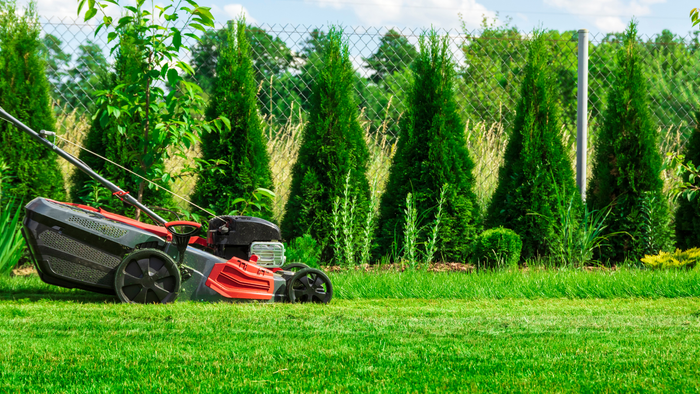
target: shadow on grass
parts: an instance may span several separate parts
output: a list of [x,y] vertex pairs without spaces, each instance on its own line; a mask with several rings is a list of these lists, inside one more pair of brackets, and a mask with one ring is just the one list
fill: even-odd
[[9,276],[0,276],[0,301],[10,300],[15,301],[24,300],[33,302],[43,300],[68,301],[83,303],[118,303],[116,296],[89,292],[77,289],[68,289],[55,286],[44,283],[36,274],[32,275],[11,277]]

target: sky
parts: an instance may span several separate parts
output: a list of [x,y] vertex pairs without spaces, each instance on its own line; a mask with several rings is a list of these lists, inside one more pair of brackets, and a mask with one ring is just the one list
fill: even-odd
[[[211,7],[217,22],[222,23],[244,12],[249,22],[268,25],[307,26],[327,26],[334,23],[344,26],[419,28],[432,27],[460,29],[460,15],[469,30],[478,28],[484,16],[494,19],[497,15],[502,24],[507,18],[512,18],[511,24],[525,31],[540,27],[559,31],[585,29],[594,33],[621,32],[632,17],[638,18],[640,34],[652,35],[666,29],[684,35],[693,30],[688,13],[693,7],[700,7],[700,3],[693,0],[468,0],[238,0],[234,2],[223,0],[199,0],[199,5]],[[77,0],[37,0],[40,15],[46,18],[76,18]],[[20,0],[20,4],[28,0]]]

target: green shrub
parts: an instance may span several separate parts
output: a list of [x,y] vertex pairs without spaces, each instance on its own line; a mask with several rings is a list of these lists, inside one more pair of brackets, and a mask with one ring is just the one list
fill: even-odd
[[[245,198],[259,188],[274,189],[267,150],[263,135],[263,123],[258,111],[257,86],[246,30],[245,20],[241,19],[227,28],[227,38],[218,58],[217,71],[207,111],[208,120],[215,119],[222,115],[230,119],[231,129],[206,133],[202,138],[202,158],[206,160],[223,160],[228,163],[220,167],[221,171],[204,171],[200,172],[193,199],[196,204],[212,210],[218,214],[226,214],[233,209],[232,202],[238,198]],[[272,216],[272,210],[261,210],[252,214],[270,220]]]
[[[103,124],[101,115],[105,108],[99,108],[88,132],[83,142],[85,148],[121,165],[132,170],[139,168],[139,159],[129,154],[134,145],[138,145],[134,141],[142,138],[140,131],[129,130],[127,136],[122,135],[117,129],[133,122],[126,113],[122,114],[118,120]],[[85,203],[102,205],[106,209],[120,214],[133,215],[135,208],[130,205],[121,202],[115,197],[108,196],[104,201],[95,200],[94,195],[101,193],[94,188],[101,188],[84,172],[77,170],[72,173],[71,181],[73,186],[70,191],[71,200],[75,203]],[[119,84],[130,83],[134,74],[143,68],[143,62],[134,46],[129,44],[128,39],[123,41],[117,53],[117,59],[114,72],[101,76],[100,82],[101,88],[110,89]],[[120,168],[88,152],[81,150],[78,158],[101,175],[124,190],[130,192],[135,198],[142,181]],[[157,207],[172,208],[174,204],[171,195],[161,189],[151,188],[145,185],[142,202],[148,206]],[[163,160],[161,156],[160,161],[162,166]]]
[[522,247],[522,242],[519,235],[510,229],[499,227],[500,228],[490,229],[483,232],[478,236],[475,243],[473,259],[476,263],[478,267],[491,268],[495,268],[509,266],[517,266],[520,258]]
[[345,190],[346,178],[349,172],[349,201],[355,201],[356,223],[362,223],[369,195],[369,185],[366,175],[369,154],[358,118],[358,109],[353,93],[354,70],[349,57],[348,47],[342,37],[342,30],[333,27],[328,34],[323,54],[323,64],[314,83],[308,124],[305,129],[297,160],[293,166],[290,193],[281,227],[284,239],[290,240],[308,233],[324,246],[322,255],[323,261],[330,261],[334,258],[331,239],[332,229],[332,211],[334,201],[342,196]]
[[[682,249],[695,248],[700,247],[700,200],[697,196],[690,201],[686,198],[680,198],[679,205],[675,217],[675,225],[677,246]],[[686,146],[685,159],[686,164],[692,163],[696,169],[700,166],[700,111],[696,115],[696,126]],[[689,182],[691,174],[686,172],[684,175],[684,182]]]
[[689,268],[696,267],[698,262],[700,262],[700,248],[694,248],[683,251],[679,249],[672,253],[662,251],[657,255],[646,255],[641,260],[645,266],[655,269]]
[[602,248],[600,259],[604,261],[619,262],[629,259],[638,261],[643,254],[655,254],[670,247],[672,236],[669,225],[670,215],[667,201],[662,192],[664,183],[661,178],[662,160],[658,146],[658,130],[651,117],[649,97],[643,59],[640,52],[636,24],[632,21],[624,35],[624,44],[617,54],[618,63],[608,100],[603,126],[596,142],[592,176],[587,193],[587,204],[591,210],[602,210],[609,206],[611,210],[606,220],[605,234],[619,234],[609,238],[606,247]]
[[287,258],[286,262],[287,264],[297,262],[303,263],[314,268],[318,268],[321,263],[321,258],[322,246],[317,243],[310,234],[303,234],[305,235],[295,238],[285,249],[285,254]]
[[[40,52],[42,45],[40,38],[41,29],[34,3],[30,3],[21,15],[14,1],[0,3],[0,107],[36,131],[45,130],[55,130],[55,121],[51,107],[48,80],[45,74],[45,63]],[[0,124],[0,158],[13,170],[14,176],[5,186],[5,192],[14,196],[18,200],[27,202],[38,196],[48,197],[59,200],[66,199],[62,176],[57,163],[57,155],[8,123],[3,121]]]
[[414,234],[416,239],[429,239],[429,224],[434,221],[443,186],[448,185],[434,252],[437,261],[463,261],[468,257],[470,245],[477,233],[478,208],[473,190],[474,178],[472,171],[474,164],[467,149],[464,132],[465,126],[458,113],[454,88],[454,64],[449,54],[447,37],[439,37],[434,30],[420,37],[420,53],[412,65],[415,78],[409,94],[407,110],[401,129],[385,192],[381,197],[378,236],[378,254],[386,254],[404,247],[404,231],[406,223],[403,213],[406,209],[407,194],[411,194],[418,220],[414,225],[422,234]]
[[[550,70],[551,55],[546,45],[543,33],[538,32],[529,44],[528,60],[524,70],[524,76],[514,125],[504,157],[504,163],[499,171],[499,182],[487,212],[486,225],[491,228],[500,226],[514,230],[523,240],[522,254],[524,259],[551,255],[558,248],[560,236],[556,231],[564,225],[563,220],[570,220],[566,225],[575,228],[581,214],[582,202],[575,184],[572,164],[562,141],[561,127],[557,102],[556,77]],[[562,217],[561,206],[572,202],[567,218]]]

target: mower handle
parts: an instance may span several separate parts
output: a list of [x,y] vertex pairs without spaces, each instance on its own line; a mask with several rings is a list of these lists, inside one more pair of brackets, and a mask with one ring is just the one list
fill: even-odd
[[54,151],[60,156],[72,164],[92,178],[100,183],[123,201],[141,210],[157,223],[162,225],[166,224],[166,220],[161,217],[140,202],[135,198],[95,172],[91,168],[81,161],[60,148],[46,138],[44,138],[52,133],[42,130],[39,134],[12,116],[0,106],[0,117],[13,125],[30,136],[37,142],[44,145]]

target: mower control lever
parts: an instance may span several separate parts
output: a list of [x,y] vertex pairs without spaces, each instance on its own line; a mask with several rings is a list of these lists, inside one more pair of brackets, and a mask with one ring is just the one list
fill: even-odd
[[[173,236],[176,242],[178,237],[188,237],[185,241],[185,245],[190,242],[190,237],[200,229],[202,225],[196,222],[177,221],[175,222],[171,222],[165,223],[165,227]],[[177,227],[189,227],[193,228],[189,231],[182,232],[176,231]]]
[[[189,243],[191,236],[198,232],[201,227],[200,223],[185,221],[175,221],[166,223],[164,225],[168,231],[172,234],[173,239],[178,251],[180,265],[183,264],[185,252]],[[183,232],[176,231],[176,228],[180,226],[186,228],[191,226],[191,230]]]

